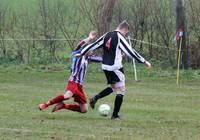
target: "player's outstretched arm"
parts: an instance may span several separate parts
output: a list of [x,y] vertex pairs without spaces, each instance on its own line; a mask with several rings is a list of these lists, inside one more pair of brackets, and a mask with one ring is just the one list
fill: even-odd
[[90,61],[93,62],[99,62],[99,63],[103,61],[101,60],[103,60],[101,56],[97,56],[93,55],[91,56],[90,57]]
[[118,32],[118,37],[120,41],[120,45],[119,46],[124,53],[128,56],[135,59],[136,60],[141,63],[144,63],[145,61],[145,59],[131,47],[124,37],[119,33]]
[[[84,39],[80,41],[78,45],[76,45],[80,47],[79,48],[82,46],[87,46],[88,42],[89,43],[96,38],[96,31],[90,31],[90,32],[87,38]],[[80,50],[77,51],[72,54],[76,57],[81,57],[82,55]]]
[[104,38],[106,34],[105,34],[102,36],[97,40],[93,43],[88,45],[85,47],[84,48],[81,52],[81,55],[85,55],[88,51],[91,51],[101,47],[102,46],[104,42]]
[[149,68],[153,67],[152,66],[151,63],[146,60],[141,56],[140,55],[139,53],[138,53],[133,49],[132,48],[128,42],[126,40],[121,34],[118,34],[118,36],[120,40],[120,47],[125,54],[132,58],[136,59],[138,62],[143,63]]
[[147,67],[150,68],[152,67],[151,63],[145,60],[145,62],[144,62]]

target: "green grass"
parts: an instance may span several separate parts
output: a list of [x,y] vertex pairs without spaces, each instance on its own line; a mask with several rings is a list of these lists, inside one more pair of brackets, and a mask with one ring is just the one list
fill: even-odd
[[[140,82],[133,81],[133,74],[129,71],[126,72],[127,84],[127,90],[121,110],[122,121],[111,121],[109,117],[101,117],[98,113],[97,108],[93,111],[90,107],[87,114],[83,114],[62,110],[55,113],[51,113],[52,107],[42,112],[38,111],[38,104],[47,100],[59,94],[63,93],[66,82],[66,72],[68,77],[69,71],[43,71],[18,69],[11,67],[6,68],[0,67],[0,139],[5,140],[39,140],[37,139],[46,140],[102,140],[196,140],[200,139],[200,77],[199,71],[182,72],[181,83],[178,87],[175,83],[175,71],[171,70],[167,71],[149,70],[151,71],[142,70],[142,67],[138,69]],[[99,68],[90,67],[85,83],[85,92],[89,98],[106,86],[104,75],[100,72]],[[108,103],[113,109],[114,94],[97,102],[97,106],[103,103]],[[98,72],[93,72],[95,68]],[[73,102],[73,99],[67,102]]]

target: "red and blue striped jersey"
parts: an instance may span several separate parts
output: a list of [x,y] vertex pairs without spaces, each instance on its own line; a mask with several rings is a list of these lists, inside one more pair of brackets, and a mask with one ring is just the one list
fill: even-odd
[[69,79],[69,81],[73,81],[80,84],[81,85],[83,85],[85,74],[86,74],[88,65],[90,61],[97,62],[102,62],[102,57],[100,56],[85,56],[87,55],[80,57],[75,57],[74,55],[81,52],[81,51],[87,43],[83,43],[83,41],[82,41],[78,44],[81,45],[81,48],[76,51],[72,52],[71,67],[71,75]]

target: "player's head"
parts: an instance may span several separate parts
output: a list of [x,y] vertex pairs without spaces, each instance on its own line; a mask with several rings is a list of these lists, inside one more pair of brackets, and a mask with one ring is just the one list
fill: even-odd
[[96,31],[90,31],[89,36],[88,34],[88,38],[92,40],[95,39],[97,34]]
[[[86,38],[87,42],[86,40],[87,44],[92,42],[96,37],[96,31],[90,31],[90,32],[87,39]],[[82,49],[87,45],[83,45],[84,43],[83,42],[85,41],[81,41],[74,49],[74,51],[76,51],[80,49]]]
[[125,20],[121,22],[118,26],[116,30],[123,34],[125,36],[127,36],[129,31],[129,25],[126,20]]

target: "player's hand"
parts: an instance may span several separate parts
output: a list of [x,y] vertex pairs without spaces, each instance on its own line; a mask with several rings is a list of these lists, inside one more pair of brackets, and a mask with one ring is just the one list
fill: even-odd
[[153,67],[152,66],[150,62],[146,61],[145,60],[145,65],[149,68]]
[[79,53],[78,54],[74,54],[75,57],[81,57],[83,55]]
[[89,33],[89,37],[91,40],[96,38],[96,31],[92,31]]

